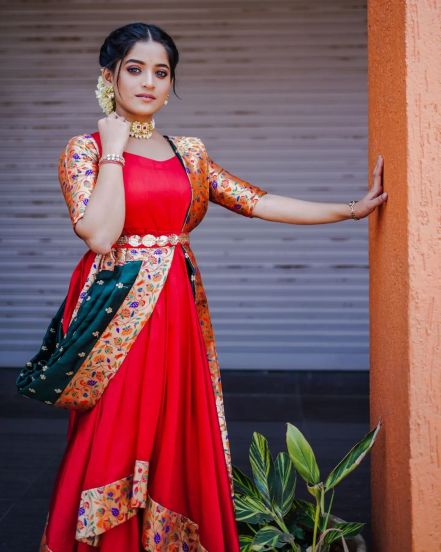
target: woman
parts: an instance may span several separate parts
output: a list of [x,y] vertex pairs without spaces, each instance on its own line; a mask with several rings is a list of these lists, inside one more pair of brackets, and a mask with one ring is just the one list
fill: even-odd
[[[75,232],[89,247],[73,272],[66,299],[48,331],[43,349],[46,363],[27,391],[45,394],[45,402],[70,409],[67,445],[53,490],[40,550],[46,552],[84,552],[98,549],[105,552],[134,552],[139,550],[233,552],[240,550],[235,520],[229,444],[224,415],[220,375],[209,312],[199,269],[189,244],[189,232],[203,219],[209,199],[244,216],[293,224],[322,224],[366,217],[387,199],[381,185],[382,159],[378,157],[372,188],[361,201],[346,204],[310,202],[274,195],[231,174],[211,159],[199,137],[163,136],[155,129],[153,117],[166,103],[175,80],[178,53],[172,38],[157,26],[134,22],[110,33],[100,50],[101,81],[97,95],[107,116],[98,121],[98,132],[71,137],[60,156],[59,179]],[[53,366],[58,366],[58,385],[46,385]]]

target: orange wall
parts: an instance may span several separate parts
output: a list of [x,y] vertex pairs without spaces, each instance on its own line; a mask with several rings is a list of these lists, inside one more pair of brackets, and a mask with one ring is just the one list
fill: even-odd
[[412,550],[420,551],[441,549],[441,294],[441,0],[413,1],[408,4],[406,21],[407,51],[407,102],[408,126],[408,196],[409,330],[410,385],[409,394],[411,407],[410,418],[411,433],[410,448],[410,464],[413,526],[412,537]]
[[371,368],[371,425],[383,418],[383,427],[372,453],[372,507],[373,551],[378,552],[398,552],[440,550],[441,516],[441,192],[440,184],[441,120],[441,54],[440,49],[441,3],[436,1],[368,0],[369,104],[369,166],[373,167],[377,153],[384,155],[384,188],[389,194],[387,205],[369,219],[370,244]]

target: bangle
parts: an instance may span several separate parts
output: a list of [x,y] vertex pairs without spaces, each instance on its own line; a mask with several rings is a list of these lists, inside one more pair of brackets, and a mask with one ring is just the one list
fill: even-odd
[[123,167],[124,165],[125,164],[118,160],[113,160],[105,159],[99,161],[99,166],[103,165],[104,164],[115,164],[119,165]]
[[111,162],[115,162],[120,163],[123,167],[125,164],[125,160],[123,156],[119,154],[111,153],[110,153],[101,157],[99,161],[99,165],[100,165],[104,162],[110,161]]
[[360,218],[355,215],[354,210],[354,206],[356,202],[357,201],[353,200],[348,203],[349,207],[350,205],[351,213],[351,218],[355,220],[360,220]]

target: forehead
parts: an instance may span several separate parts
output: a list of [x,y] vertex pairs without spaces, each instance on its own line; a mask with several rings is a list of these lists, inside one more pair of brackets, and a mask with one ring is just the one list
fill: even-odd
[[167,53],[163,45],[154,41],[145,42],[147,41],[137,41],[124,58],[124,61],[133,58],[141,61],[147,64],[164,63],[168,63],[168,58]]

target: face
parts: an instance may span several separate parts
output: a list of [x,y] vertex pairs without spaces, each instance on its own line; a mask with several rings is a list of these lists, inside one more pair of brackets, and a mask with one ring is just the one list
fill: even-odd
[[[116,105],[116,113],[130,120],[149,121],[154,113],[161,109],[171,90],[172,84],[170,66],[165,48],[157,42],[138,41],[123,59],[117,63],[114,74],[107,68],[102,69],[103,78],[109,83],[113,83]],[[140,96],[148,94],[152,95],[155,99],[147,99]],[[121,64],[121,68],[117,86],[116,79]]]

